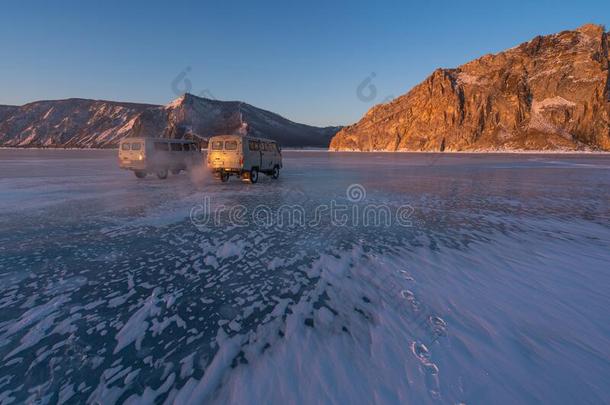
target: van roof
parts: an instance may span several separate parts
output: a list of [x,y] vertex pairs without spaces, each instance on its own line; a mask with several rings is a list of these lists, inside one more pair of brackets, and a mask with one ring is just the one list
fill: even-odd
[[231,139],[236,139],[234,138],[245,139],[263,141],[273,143],[278,143],[275,140],[266,138],[252,136],[246,135],[234,135],[229,134],[225,135],[218,135],[210,137],[209,140],[210,142],[215,139],[224,139],[222,140]]
[[197,143],[197,141],[193,140],[178,139],[162,138],[140,137],[126,137],[121,140],[121,143],[127,141],[131,142],[138,141],[166,142],[179,143]]

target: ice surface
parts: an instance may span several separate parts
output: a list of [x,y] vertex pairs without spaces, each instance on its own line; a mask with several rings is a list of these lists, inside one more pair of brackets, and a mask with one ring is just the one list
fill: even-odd
[[[116,151],[0,150],[0,402],[201,403],[605,403],[610,396],[610,322],[610,269],[610,157],[605,155],[362,154],[285,151],[285,167],[278,182],[264,177],[256,186],[234,180],[219,184],[203,172],[140,180],[116,167]],[[392,209],[409,204],[411,226],[333,225],[327,216],[311,224],[316,207],[333,202],[355,206],[384,204]],[[274,210],[300,204],[308,216],[306,225],[264,227],[229,223],[228,207],[240,205],[249,210],[263,204]],[[188,217],[207,198],[213,209],[226,208],[219,221],[195,226]],[[363,185],[367,198],[354,204],[345,193],[351,184]]]

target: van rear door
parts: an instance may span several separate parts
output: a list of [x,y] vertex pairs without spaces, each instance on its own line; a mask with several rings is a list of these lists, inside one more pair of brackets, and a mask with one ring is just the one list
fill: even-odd
[[237,139],[228,139],[224,141],[224,148],[222,152],[222,158],[224,162],[224,166],[222,167],[233,169],[240,169],[242,165],[242,158],[243,158],[241,141]]
[[222,168],[224,164],[223,156],[222,152],[224,148],[224,141],[221,139],[211,139],[208,145],[208,165],[213,168]]
[[120,159],[125,162],[140,161],[144,159],[145,155],[145,150],[144,145],[142,141],[130,140],[125,140],[120,143],[119,155]]

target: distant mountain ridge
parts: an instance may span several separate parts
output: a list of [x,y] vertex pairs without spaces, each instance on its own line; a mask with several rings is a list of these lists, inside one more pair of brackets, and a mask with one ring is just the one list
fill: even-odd
[[374,106],[358,123],[343,128],[331,141],[330,150],[385,151],[476,151],[527,150],[610,150],[610,110],[609,35],[602,26],[588,24],[575,30],[546,36],[539,36],[530,41],[495,55],[488,55],[454,69],[438,69],[423,82],[404,95],[388,103]]
[[186,136],[194,136],[204,138],[219,134],[246,134],[274,139],[284,146],[295,147],[328,147],[331,138],[341,128],[337,127],[320,128],[293,122],[279,115],[239,101],[219,101],[198,97],[187,93],[166,106],[148,110],[139,116],[134,124],[134,135],[149,136],[153,133],[162,133],[164,137],[179,138]]
[[72,98],[72,99],[34,102],[21,106],[0,106],[0,146],[35,147],[113,148],[125,136],[144,136],[177,138],[190,137],[205,139],[218,134],[245,133],[277,139],[283,146],[298,147],[327,147],[333,135],[338,131],[338,127],[319,128],[293,122],[276,114],[263,110],[242,102],[210,100],[186,94],[165,106]]

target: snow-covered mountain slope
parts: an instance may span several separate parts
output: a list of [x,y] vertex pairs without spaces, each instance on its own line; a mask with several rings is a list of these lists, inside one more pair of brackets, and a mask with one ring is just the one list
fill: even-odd
[[115,147],[121,138],[128,136],[145,136],[179,138],[190,136],[205,139],[217,134],[246,133],[276,139],[284,146],[301,147],[327,147],[331,138],[339,129],[335,127],[321,128],[295,123],[275,114],[241,102],[210,100],[186,94],[165,106],[80,99],[34,102],[20,107],[10,106],[0,106],[0,146],[36,147],[40,146],[57,147],[98,148]]
[[3,118],[0,111],[0,146],[16,146],[33,147],[40,146],[63,147],[104,147],[116,145],[119,139],[130,133],[134,120],[140,113],[154,106],[152,105],[81,99],[65,99],[67,100],[40,101],[9,109]]
[[336,127],[319,128],[293,122],[279,115],[239,101],[221,101],[202,98],[186,94],[163,107],[149,110],[139,116],[134,126],[134,134],[144,136],[151,136],[161,133],[164,137],[179,138],[190,136],[206,139],[217,134],[247,134],[275,139],[284,146],[299,147],[327,147],[331,138],[340,128]]

